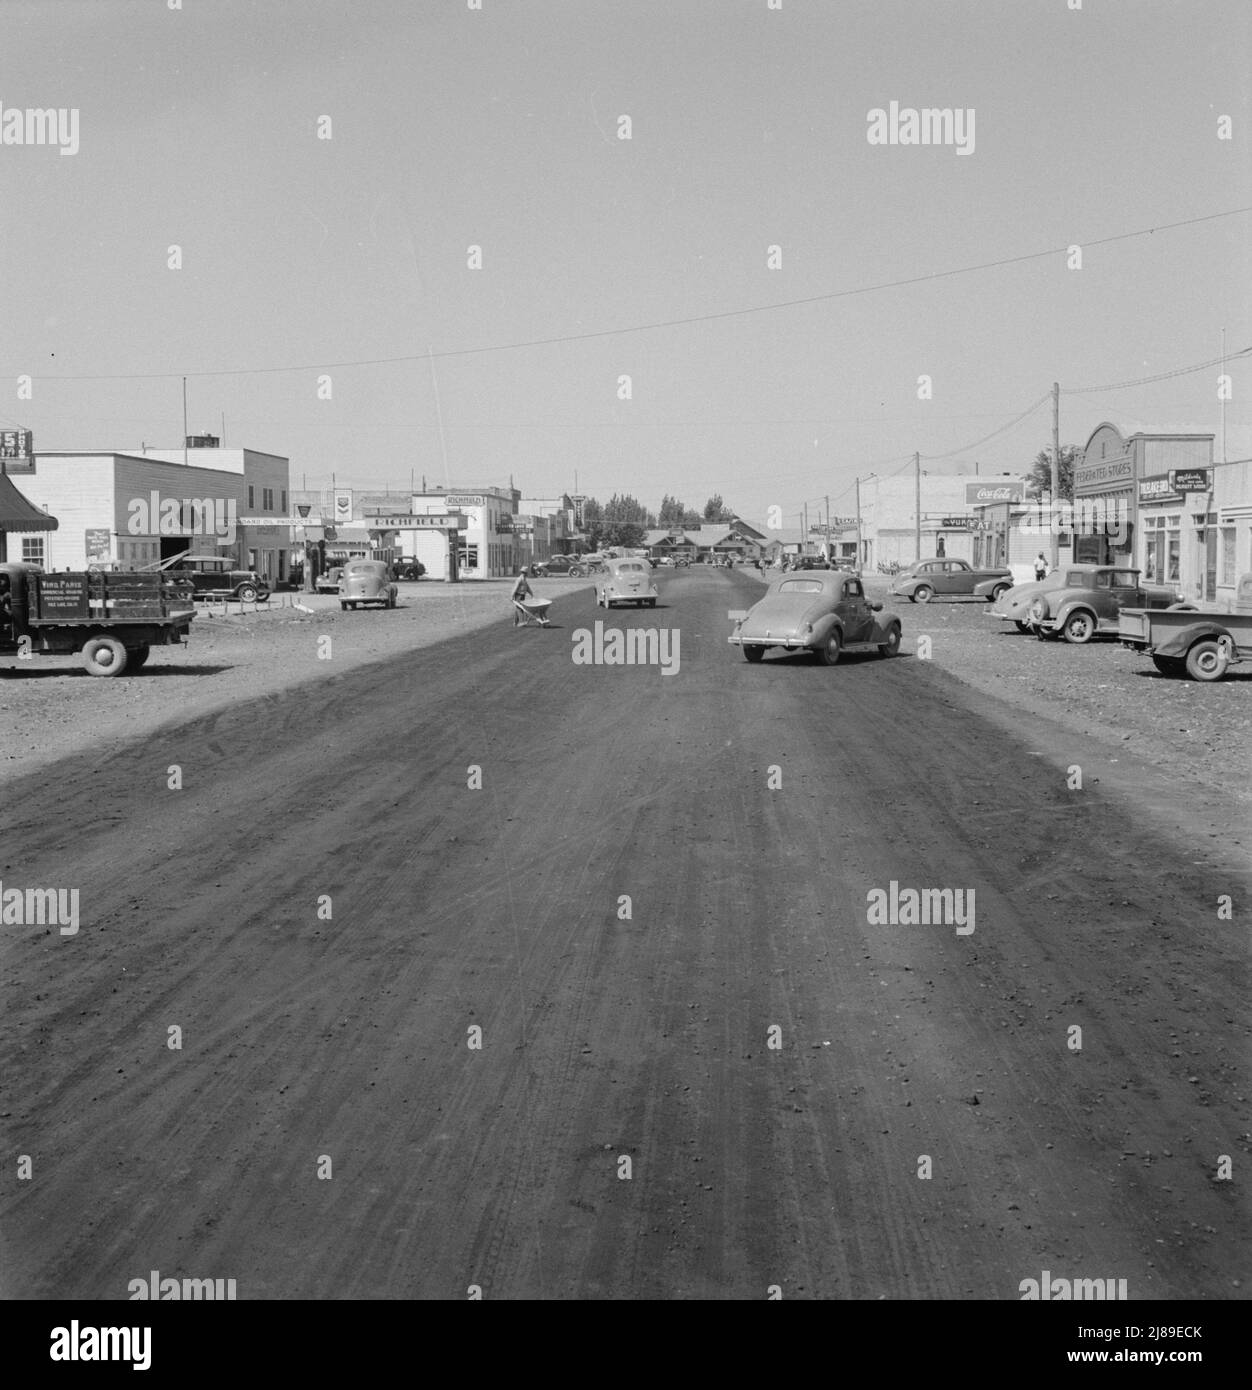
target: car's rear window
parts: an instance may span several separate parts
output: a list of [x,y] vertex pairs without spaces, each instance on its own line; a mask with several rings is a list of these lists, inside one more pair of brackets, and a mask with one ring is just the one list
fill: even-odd
[[346,566],[344,572],[350,574],[369,574],[376,573],[377,571],[375,562],[363,562]]
[[785,581],[780,585],[779,592],[822,593],[824,586],[821,580],[812,580],[794,579]]
[[618,565],[619,571],[632,572],[637,572],[642,571],[643,567],[641,563],[623,563]]

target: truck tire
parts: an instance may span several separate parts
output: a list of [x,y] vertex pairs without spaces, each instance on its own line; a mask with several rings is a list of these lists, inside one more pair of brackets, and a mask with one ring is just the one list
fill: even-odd
[[1224,644],[1216,638],[1206,638],[1194,644],[1189,650],[1185,659],[1186,672],[1194,680],[1207,682],[1220,680],[1225,673],[1229,663]]
[[127,667],[128,653],[123,643],[112,637],[92,637],[82,647],[83,664],[88,674],[95,676],[117,676]]
[[144,667],[150,656],[151,648],[149,644],[144,644],[138,647],[126,649],[128,653],[126,667],[127,671],[136,672]]
[[1185,658],[1167,657],[1153,654],[1151,660],[1158,671],[1168,677],[1179,677],[1185,674]]

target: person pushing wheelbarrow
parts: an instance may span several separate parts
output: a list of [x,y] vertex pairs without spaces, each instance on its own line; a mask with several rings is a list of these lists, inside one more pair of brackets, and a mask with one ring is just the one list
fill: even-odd
[[514,610],[514,627],[535,624],[542,626],[548,626],[547,610],[552,600],[535,598],[528,581],[524,566],[518,574],[510,595]]

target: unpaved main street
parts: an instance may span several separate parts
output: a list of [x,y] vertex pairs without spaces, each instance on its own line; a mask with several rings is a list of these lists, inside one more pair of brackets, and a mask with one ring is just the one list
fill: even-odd
[[[750,665],[727,642],[727,613],[760,593],[750,577],[693,571],[663,578],[660,608],[604,615],[584,588],[557,600],[552,630],[474,632],[76,756],[8,787],[3,883],[80,889],[80,931],[5,925],[0,1117],[6,1153],[31,1156],[33,1175],[0,1193],[4,1297],[126,1297],[128,1281],[149,1275],[236,1278],[239,1298],[484,1297],[761,1298],[776,1284],[788,1298],[1015,1298],[1029,1277],[1126,1278],[1130,1298],[1241,1298],[1248,1224],[1236,1183],[1217,1178],[1222,1154],[1247,1163],[1246,877],[1211,794],[1081,734],[1012,719],[1002,704],[909,654],[920,618],[908,608],[900,659],[847,658],[831,671],[797,656]],[[598,620],[681,632],[681,669],[573,665],[570,635]],[[870,924],[866,894],[891,885],[973,891],[976,927]]]

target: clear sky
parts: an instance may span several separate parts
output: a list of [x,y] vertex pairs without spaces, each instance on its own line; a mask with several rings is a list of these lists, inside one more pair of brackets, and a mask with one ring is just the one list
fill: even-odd
[[[788,519],[825,495],[846,515],[854,476],[896,471],[919,449],[932,469],[1022,470],[1052,439],[1048,403],[990,442],[971,449],[1050,390],[1118,383],[1206,361],[1252,345],[1248,214],[1210,218],[1252,204],[1248,74],[1252,5],[1240,0],[960,0],[638,0],[340,0],[60,0],[0,0],[0,104],[79,111],[79,151],[0,143],[0,420],[34,428],[37,449],[117,449],[182,442],[182,374],[187,373],[191,432],[225,430],[225,442],[290,456],[295,484],[408,488],[410,476],[461,485],[515,482],[526,495],[631,492],[654,510],[666,491],[699,508],[713,491],[748,519],[777,503]],[[1102,418],[1128,431],[1219,431],[1216,368],[1143,387],[1062,398],[1061,441],[1080,444]],[[974,110],[975,147],[870,145],[867,114],[890,105]],[[1252,454],[1252,359],[1241,361],[1226,419],[1229,458]],[[1095,246],[1089,243],[1204,216],[1212,220]],[[1051,250],[1056,254],[956,275],[941,273]],[[1082,270],[1067,269],[1062,247],[1085,244]],[[34,376],[32,400],[17,399],[18,374]],[[482,246],[483,269],[466,268],[469,246]],[[918,400],[920,375],[933,378],[933,399]],[[169,246],[182,247],[182,270],[167,268]],[[633,400],[618,399],[620,376],[632,377]]]

